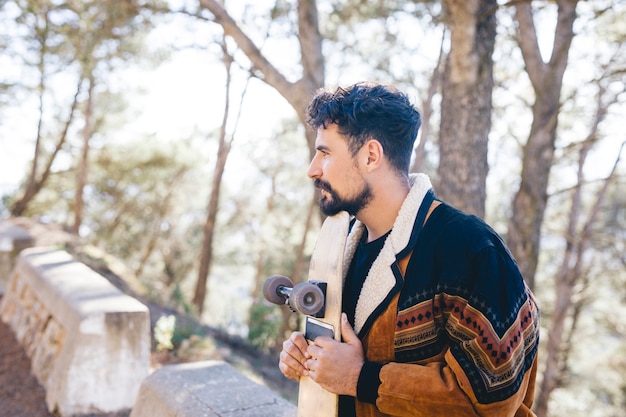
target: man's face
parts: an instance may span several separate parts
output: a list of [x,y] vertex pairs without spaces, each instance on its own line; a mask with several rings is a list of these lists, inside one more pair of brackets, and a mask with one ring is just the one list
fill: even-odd
[[344,210],[353,215],[357,215],[359,211],[367,205],[372,197],[372,189],[363,177],[358,165],[358,159],[355,159],[349,150],[347,140],[339,133],[335,124],[331,124],[326,128],[319,128],[316,140],[316,153],[309,167],[308,176],[313,179],[315,186],[321,190],[320,207],[325,215],[332,216]]

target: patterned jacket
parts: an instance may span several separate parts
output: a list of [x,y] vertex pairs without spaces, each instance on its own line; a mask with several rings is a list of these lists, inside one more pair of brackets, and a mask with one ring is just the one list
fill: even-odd
[[[358,417],[383,416],[517,416],[535,416],[530,409],[533,401],[539,332],[539,312],[532,294],[524,282],[515,262],[499,236],[481,220],[442,203],[430,214],[429,209],[434,198],[430,182],[424,174],[411,175],[412,187],[387,238],[364,283],[355,311],[355,330],[363,342],[366,362],[359,378],[356,408]],[[365,226],[356,221],[348,237],[344,262],[346,273]]]

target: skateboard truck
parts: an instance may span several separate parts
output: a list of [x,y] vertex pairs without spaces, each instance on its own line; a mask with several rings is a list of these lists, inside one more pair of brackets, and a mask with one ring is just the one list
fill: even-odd
[[325,299],[327,284],[326,282],[312,281],[305,282],[294,285],[290,278],[280,275],[273,275],[266,280],[263,286],[263,293],[265,298],[269,301],[275,304],[285,304],[289,306],[292,311],[319,318],[323,318],[325,314]]
[[334,331],[333,326],[318,319],[324,318],[325,314],[325,302],[327,283],[319,281],[311,281],[299,283],[294,286],[293,282],[287,277],[280,275],[274,275],[267,278],[263,286],[263,293],[265,298],[272,303],[280,305],[285,304],[289,306],[292,311],[301,313],[307,316],[305,325],[305,337],[309,340],[314,341],[317,336],[327,336],[334,339]]

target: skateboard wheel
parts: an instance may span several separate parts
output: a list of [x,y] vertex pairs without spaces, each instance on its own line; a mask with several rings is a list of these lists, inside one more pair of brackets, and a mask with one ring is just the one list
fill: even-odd
[[290,288],[293,287],[293,282],[288,277],[280,275],[272,275],[265,280],[263,287],[263,294],[266,299],[272,303],[281,305],[285,303],[285,297],[281,295],[280,290],[282,287],[286,287]]
[[295,310],[306,315],[314,315],[324,307],[324,295],[322,290],[317,286],[308,282],[295,284],[289,298],[289,305]]

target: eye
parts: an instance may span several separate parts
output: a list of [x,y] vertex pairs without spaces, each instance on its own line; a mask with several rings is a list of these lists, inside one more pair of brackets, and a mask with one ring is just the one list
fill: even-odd
[[317,150],[316,148],[316,156],[321,156],[323,158],[330,154],[328,152],[328,151],[322,148],[318,148]]

